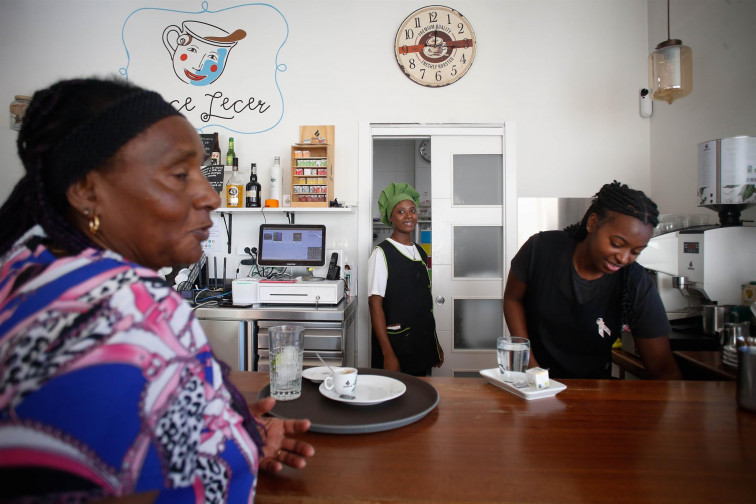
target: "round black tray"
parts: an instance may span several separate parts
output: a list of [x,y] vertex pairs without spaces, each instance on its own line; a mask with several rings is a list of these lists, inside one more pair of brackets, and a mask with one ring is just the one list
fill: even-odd
[[[438,391],[430,384],[413,376],[397,372],[373,368],[358,368],[360,374],[386,376],[402,381],[408,389],[399,397],[375,405],[355,405],[329,399],[318,391],[320,384],[302,378],[302,393],[299,398],[289,401],[277,401],[270,415],[284,419],[299,418],[308,418],[311,422],[310,432],[345,434],[358,434],[385,431],[405,426],[421,419],[437,406],[439,399]],[[270,396],[269,383],[258,393],[258,400]]]

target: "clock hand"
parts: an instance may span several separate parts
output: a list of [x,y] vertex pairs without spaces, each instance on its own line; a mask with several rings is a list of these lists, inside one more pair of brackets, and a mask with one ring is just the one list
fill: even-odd
[[454,48],[464,48],[471,47],[472,45],[472,40],[470,39],[462,39],[460,40],[453,41],[451,42],[447,42],[447,47]]
[[[431,45],[421,44],[419,45],[413,45],[409,46],[405,45],[399,48],[399,54],[405,54],[423,51],[422,50],[426,47],[438,47],[435,45]],[[460,40],[453,41],[445,43],[448,48],[463,48],[472,47],[472,39],[462,39]]]
[[400,54],[405,54],[419,52],[423,50],[426,46],[425,44],[422,44],[418,45],[412,45],[410,46],[404,45],[398,48]]

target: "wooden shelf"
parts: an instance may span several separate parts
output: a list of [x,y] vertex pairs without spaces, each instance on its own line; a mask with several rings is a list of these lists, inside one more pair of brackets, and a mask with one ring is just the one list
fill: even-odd
[[328,208],[329,202],[334,199],[334,186],[333,145],[325,143],[314,143],[312,144],[295,144],[291,146],[291,206],[298,208]]

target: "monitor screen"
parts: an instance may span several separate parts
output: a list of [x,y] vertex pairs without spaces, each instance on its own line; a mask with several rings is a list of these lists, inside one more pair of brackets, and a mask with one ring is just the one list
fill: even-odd
[[262,266],[323,266],[325,262],[325,245],[326,229],[324,225],[269,224],[261,224],[259,233],[258,264]]

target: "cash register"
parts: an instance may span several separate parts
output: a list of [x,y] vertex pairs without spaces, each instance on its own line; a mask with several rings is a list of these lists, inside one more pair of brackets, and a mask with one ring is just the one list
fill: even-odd
[[306,276],[290,279],[268,278],[243,278],[234,280],[232,284],[232,296],[234,304],[338,304],[344,296],[345,290],[344,282],[340,277],[339,252],[331,252],[328,258],[325,244],[326,230],[324,225],[262,224],[260,228],[257,255],[257,264],[261,267],[322,267],[327,264],[326,277]]

